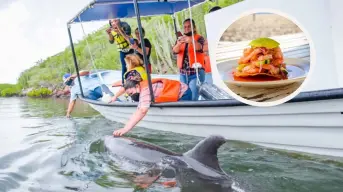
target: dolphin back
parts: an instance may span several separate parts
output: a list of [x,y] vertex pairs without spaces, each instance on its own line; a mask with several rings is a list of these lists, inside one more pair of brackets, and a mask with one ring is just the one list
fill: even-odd
[[201,141],[192,149],[184,154],[184,156],[187,156],[192,158],[203,164],[216,170],[220,172],[222,172],[218,161],[217,152],[220,146],[222,146],[226,141],[224,137],[217,135],[212,135],[207,137]]
[[126,158],[137,161],[150,162],[155,162],[155,163],[160,161],[162,157],[169,155],[174,155],[176,156],[181,154],[178,154],[161,147],[159,147],[150,143],[141,141],[137,139],[129,138],[125,137],[121,137],[105,136],[104,141],[105,150],[117,156]]

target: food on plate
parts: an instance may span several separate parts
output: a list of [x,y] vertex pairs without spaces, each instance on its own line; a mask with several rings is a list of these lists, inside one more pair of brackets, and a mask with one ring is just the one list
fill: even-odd
[[237,79],[242,79],[246,78],[251,79],[255,78],[261,80],[261,78],[265,80],[273,80],[288,79],[288,72],[286,68],[286,64],[284,62],[283,54],[279,46],[279,43],[273,39],[262,37],[251,41],[248,45],[252,46],[243,50],[243,55],[238,61],[238,65],[233,72],[233,76]]

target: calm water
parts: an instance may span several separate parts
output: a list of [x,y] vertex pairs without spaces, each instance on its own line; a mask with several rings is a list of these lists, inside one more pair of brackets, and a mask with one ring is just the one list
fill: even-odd
[[[109,160],[106,154],[101,151],[101,138],[106,135],[111,134],[114,128],[123,126],[107,120],[85,104],[79,102],[72,119],[66,119],[64,115],[67,108],[66,100],[38,99],[28,99],[12,98],[10,99],[0,99],[0,191],[16,191],[20,192],[33,191],[95,191],[99,192],[112,191],[134,191],[134,186],[128,179],[125,163],[119,165]],[[322,157],[306,156],[298,154],[279,152],[243,143],[229,142],[221,147],[219,151],[219,159],[223,169],[234,177],[244,191],[271,192],[280,191],[287,192],[299,192],[306,191],[317,192],[322,191],[343,192],[343,160],[332,161]],[[203,138],[137,128],[129,136],[141,139],[169,149],[176,152],[184,152],[191,148]],[[178,188],[166,189],[155,183],[146,191],[178,191]]]

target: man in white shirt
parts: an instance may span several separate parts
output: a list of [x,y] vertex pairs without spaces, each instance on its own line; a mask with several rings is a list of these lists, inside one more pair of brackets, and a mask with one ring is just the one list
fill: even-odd
[[[102,97],[103,97],[103,92],[111,94],[109,95],[113,95],[113,93],[109,90],[107,86],[101,84],[101,83],[98,78],[91,78],[89,75],[90,71],[80,71],[80,79],[82,84],[82,88],[84,95],[85,98],[93,100],[97,100]],[[73,110],[76,102],[77,96],[77,95],[81,95],[81,93],[78,79],[76,74],[72,75],[68,73],[63,76],[63,78],[64,84],[70,88],[70,100],[66,116],[69,118],[70,114]]]

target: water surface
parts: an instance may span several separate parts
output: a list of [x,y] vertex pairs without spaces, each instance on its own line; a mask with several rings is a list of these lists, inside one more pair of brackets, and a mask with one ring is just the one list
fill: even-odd
[[[95,191],[99,192],[114,191],[134,191],[135,186],[129,178],[125,162],[119,165],[112,161],[102,150],[102,137],[111,134],[115,128],[122,127],[123,125],[105,119],[86,104],[78,102],[72,119],[65,118],[65,112],[67,108],[67,100],[12,98],[0,99],[0,191],[30,192],[47,191],[65,192],[76,191]],[[323,157],[308,156],[295,153],[286,153],[244,143],[234,142],[228,142],[219,149],[219,161],[225,171],[234,177],[244,191],[271,192],[281,191],[286,192],[320,192],[324,191],[343,192],[343,161],[339,159],[334,161]],[[176,152],[185,152],[191,148],[203,138],[141,128],[136,128],[128,136],[144,140]],[[167,189],[157,184],[153,184],[147,191],[181,191],[176,188]]]

